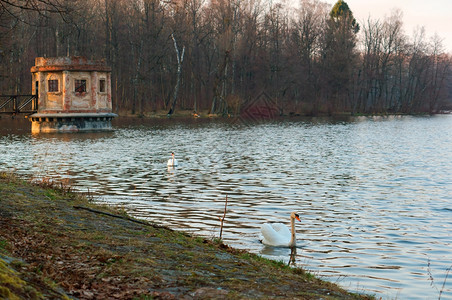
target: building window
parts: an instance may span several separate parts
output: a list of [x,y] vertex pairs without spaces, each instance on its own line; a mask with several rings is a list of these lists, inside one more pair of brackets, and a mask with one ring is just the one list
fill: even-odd
[[100,79],[99,84],[99,92],[104,93],[106,92],[106,80],[104,79]]
[[82,93],[86,92],[86,80],[75,80],[75,92],[78,93]]
[[48,92],[58,92],[59,90],[59,83],[58,85],[59,81],[57,80],[48,80]]

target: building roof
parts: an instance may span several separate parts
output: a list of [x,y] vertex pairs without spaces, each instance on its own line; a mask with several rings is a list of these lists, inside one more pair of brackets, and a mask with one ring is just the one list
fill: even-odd
[[42,57],[37,57],[35,60],[35,65],[31,69],[32,73],[40,72],[59,71],[96,71],[111,72],[111,68],[106,64],[105,60],[89,60],[85,57],[77,56],[73,56],[71,57],[52,57],[48,58]]

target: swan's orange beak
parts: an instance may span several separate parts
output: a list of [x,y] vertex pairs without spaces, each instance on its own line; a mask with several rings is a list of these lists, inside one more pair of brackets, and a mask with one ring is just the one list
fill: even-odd
[[299,215],[295,215],[295,218],[299,221],[301,222],[300,217],[299,219]]

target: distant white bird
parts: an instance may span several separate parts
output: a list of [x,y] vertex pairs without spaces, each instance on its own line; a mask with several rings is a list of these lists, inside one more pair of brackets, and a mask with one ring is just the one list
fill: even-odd
[[292,211],[290,218],[291,232],[285,225],[281,223],[267,223],[263,224],[261,228],[261,232],[263,237],[262,243],[266,245],[272,246],[287,247],[294,247],[296,244],[295,219],[301,222],[298,214]]
[[170,167],[174,167],[178,165],[177,160],[176,158],[175,160],[175,156],[174,152],[171,153],[172,157],[168,160],[167,166]]

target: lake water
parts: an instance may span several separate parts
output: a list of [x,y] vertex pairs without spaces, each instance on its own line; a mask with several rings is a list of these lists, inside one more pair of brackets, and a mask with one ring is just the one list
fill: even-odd
[[[136,120],[118,119],[114,121],[115,131],[109,133],[53,134],[31,135],[29,121],[0,119],[0,170],[12,170],[25,176],[67,178],[81,191],[95,194],[98,201],[122,205],[133,215],[207,237],[219,237],[219,219],[223,214],[226,196],[228,204],[223,233],[224,242],[234,247],[248,250],[272,259],[289,261],[290,249],[266,247],[259,242],[260,225],[265,222],[289,222],[290,211],[298,211],[302,221],[296,224],[297,244],[295,263],[320,277],[340,284],[348,290],[373,294],[386,299],[438,299],[452,299],[452,273],[447,271],[452,265],[452,114],[427,117],[364,117],[339,120],[323,119],[291,120],[254,124],[247,122],[232,123],[216,120]],[[168,169],[166,164],[172,150],[180,163],[176,169]]]

